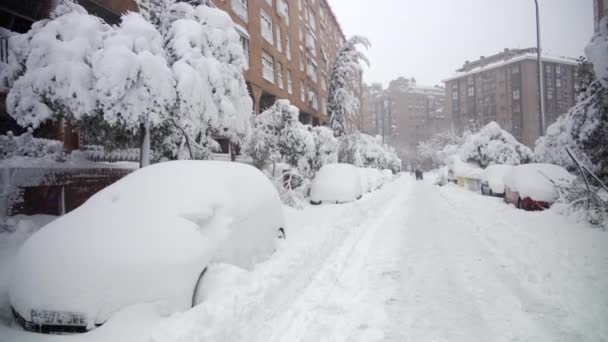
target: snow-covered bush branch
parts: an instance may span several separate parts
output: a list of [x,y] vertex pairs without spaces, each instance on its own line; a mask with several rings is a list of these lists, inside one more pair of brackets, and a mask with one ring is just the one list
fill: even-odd
[[63,150],[63,145],[60,141],[47,139],[34,138],[32,134],[32,130],[31,127],[28,131],[18,136],[14,136],[12,132],[9,131],[6,135],[0,135],[0,160],[15,157],[26,157],[39,158],[46,157],[56,161],[60,161],[64,159]]

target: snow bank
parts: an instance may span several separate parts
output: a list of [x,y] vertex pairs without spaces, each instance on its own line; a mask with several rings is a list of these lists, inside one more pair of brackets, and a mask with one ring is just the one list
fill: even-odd
[[576,178],[563,168],[559,166],[551,164],[527,164],[516,166],[505,174],[504,181],[506,187],[513,191],[517,191],[522,199],[528,197],[534,200],[552,203],[557,199],[558,195],[556,188],[552,182],[559,184],[572,181]]
[[311,202],[316,202],[341,203],[352,202],[359,198],[363,192],[362,186],[363,182],[358,169],[352,165],[348,164],[326,164],[317,173],[312,183],[310,196]]
[[30,309],[45,309],[84,313],[89,324],[104,322],[113,312],[127,305],[161,300],[170,311],[185,309],[190,306],[194,286],[201,271],[211,262],[224,262],[248,268],[273,253],[277,229],[284,226],[283,212],[278,195],[270,181],[258,170],[245,164],[208,161],[178,161],[156,164],[136,171],[98,193],[77,209],[45,226],[25,243],[18,253],[10,291],[10,300],[13,307],[25,317],[30,318]]
[[505,192],[505,188],[504,179],[505,174],[510,171],[513,167],[509,165],[491,165],[486,168],[483,172],[481,176],[481,182],[487,182],[489,186],[493,193],[497,194],[501,194]]

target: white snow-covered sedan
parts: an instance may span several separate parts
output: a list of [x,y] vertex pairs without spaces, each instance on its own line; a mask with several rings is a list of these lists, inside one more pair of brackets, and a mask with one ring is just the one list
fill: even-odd
[[284,232],[285,224],[281,202],[273,184],[255,167],[239,163],[206,161],[176,161],[157,164],[136,171],[98,193],[77,209],[45,226],[26,241],[18,253],[9,293],[10,303],[17,321],[28,330],[42,332],[84,332],[104,323],[112,314],[129,305],[147,302],[160,302],[171,311],[185,310],[193,305],[197,290],[205,280],[203,276],[207,266],[214,261],[249,268],[273,254],[278,230]]
[[514,167],[510,165],[501,165],[491,165],[486,168],[481,175],[481,194],[488,196],[503,197],[505,192],[504,176]]
[[326,164],[317,173],[311,184],[310,198],[311,204],[316,205],[324,203],[343,203],[352,202],[360,198],[363,194],[362,183],[360,176],[361,170],[352,165],[348,164]]

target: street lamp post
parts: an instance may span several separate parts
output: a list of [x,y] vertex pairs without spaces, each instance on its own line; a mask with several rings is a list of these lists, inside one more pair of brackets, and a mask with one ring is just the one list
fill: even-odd
[[535,0],[536,14],[537,47],[538,71],[539,94],[540,102],[539,100],[540,110],[540,134],[542,137],[545,133],[545,110],[544,87],[544,83],[542,59],[541,44],[540,18],[540,17],[538,0]]

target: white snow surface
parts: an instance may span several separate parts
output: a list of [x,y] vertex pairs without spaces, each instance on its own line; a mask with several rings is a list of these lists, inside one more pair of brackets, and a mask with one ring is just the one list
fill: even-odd
[[[525,212],[504,204],[500,199],[481,196],[452,185],[433,187],[428,180],[416,183],[411,176],[403,175],[392,183],[356,202],[340,205],[310,206],[301,211],[285,208],[289,230],[288,239],[279,243],[277,254],[248,272],[221,263],[210,267],[206,300],[191,310],[169,315],[154,302],[130,307],[116,314],[103,326],[83,335],[55,336],[26,333],[13,325],[0,324],[0,340],[14,342],[111,342],[286,341],[451,341],[455,342],[520,341],[591,342],[608,340],[608,326],[604,320],[608,315],[608,234],[558,214],[553,209],[542,212]],[[3,247],[11,235],[0,234]]]
[[497,194],[501,194],[505,192],[505,188],[504,177],[506,173],[510,171],[513,167],[509,165],[489,165],[483,172],[481,176],[481,182],[487,182],[489,186],[493,193]]
[[560,166],[551,164],[535,163],[515,166],[505,174],[504,179],[505,186],[512,191],[517,191],[522,199],[528,197],[534,200],[552,203],[557,199],[558,193],[553,182],[557,184],[562,184],[573,181],[576,177]]
[[89,324],[102,323],[118,310],[132,304],[160,301],[168,312],[189,308],[195,284],[201,271],[211,262],[222,262],[248,268],[269,256],[275,249],[277,230],[281,227],[286,228],[279,197],[271,182],[258,170],[246,164],[209,161],[179,161],[156,164],[136,171],[96,194],[77,209],[47,225],[27,240],[17,255],[10,290],[10,302],[15,309],[28,319],[31,308],[84,313]]
[[367,190],[362,188],[363,182],[363,178],[367,181],[367,177],[362,177],[362,171],[349,164],[325,164],[317,173],[311,184],[310,199],[315,202],[341,203],[352,202],[356,200]]

